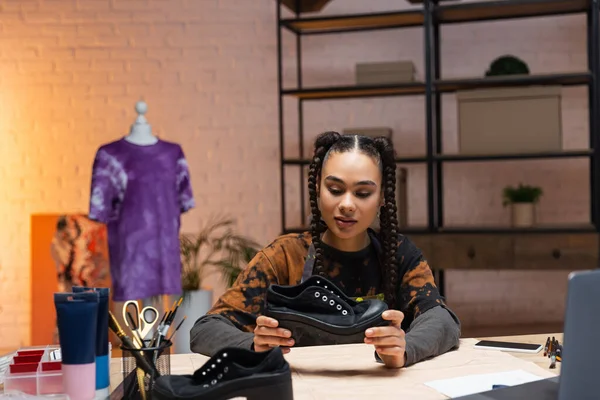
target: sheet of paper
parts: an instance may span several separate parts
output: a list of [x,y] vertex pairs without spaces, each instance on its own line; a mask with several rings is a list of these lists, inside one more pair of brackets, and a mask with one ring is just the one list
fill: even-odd
[[424,383],[428,386],[449,397],[457,397],[492,390],[493,385],[503,385],[512,386],[525,383],[543,379],[543,378],[528,372],[521,370],[514,370],[500,373],[478,374],[454,378],[431,381]]

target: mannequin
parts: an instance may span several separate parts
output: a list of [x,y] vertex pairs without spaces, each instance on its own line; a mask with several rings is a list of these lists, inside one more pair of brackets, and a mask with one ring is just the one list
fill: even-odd
[[158,143],[158,138],[152,134],[152,130],[151,125],[147,123],[147,119],[143,116],[147,113],[147,104],[142,101],[138,101],[135,106],[135,109],[138,114],[135,122],[131,126],[129,135],[124,139],[129,142],[137,145],[144,146],[152,145]]
[[141,301],[141,306],[153,305],[161,312],[166,307],[171,307],[170,300],[163,304],[171,295],[178,299],[182,292],[180,247],[179,242],[180,216],[195,206],[187,160],[180,145],[156,137],[146,119],[147,104],[141,100],[134,106],[138,116],[131,126],[129,134],[117,140],[104,144],[97,150],[92,168],[91,192],[88,218],[107,224],[112,289],[111,293],[115,308],[115,315],[120,323],[122,303],[129,300]]

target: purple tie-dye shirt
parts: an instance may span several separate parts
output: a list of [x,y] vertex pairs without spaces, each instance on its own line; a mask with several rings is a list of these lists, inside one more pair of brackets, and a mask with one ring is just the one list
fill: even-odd
[[160,140],[156,144],[145,146],[137,145],[122,139],[101,146],[97,151],[93,165],[89,218],[107,224],[113,301],[123,301],[167,294],[178,294],[182,293],[180,248],[179,243],[180,215],[193,207],[194,203],[188,166],[182,149],[178,144]]

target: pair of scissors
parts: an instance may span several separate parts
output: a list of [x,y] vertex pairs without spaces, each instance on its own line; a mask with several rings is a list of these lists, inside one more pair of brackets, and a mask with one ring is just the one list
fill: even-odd
[[151,331],[158,320],[159,316],[157,309],[151,306],[146,306],[140,312],[139,306],[137,301],[129,300],[123,306],[123,318],[126,324],[134,333],[137,332],[142,339],[146,338],[147,334]]

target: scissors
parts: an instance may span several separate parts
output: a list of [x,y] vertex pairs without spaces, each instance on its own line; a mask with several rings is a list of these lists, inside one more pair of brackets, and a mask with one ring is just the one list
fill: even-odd
[[[129,300],[123,306],[123,318],[126,324],[133,332],[137,332],[141,338],[145,338],[146,336],[152,329],[158,320],[159,314],[156,308],[149,306],[145,307],[140,311],[137,301]],[[128,318],[128,313],[132,318]]]

